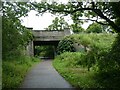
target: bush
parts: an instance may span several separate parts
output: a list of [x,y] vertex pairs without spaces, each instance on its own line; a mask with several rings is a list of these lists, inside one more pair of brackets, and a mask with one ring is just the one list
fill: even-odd
[[[98,71],[99,69],[99,72],[106,72],[104,73],[109,72],[113,72],[114,70],[117,71],[115,70],[120,70],[120,58],[119,60],[120,56],[120,47],[119,49],[120,41],[120,37],[119,34],[116,38],[116,39],[113,44],[114,45],[110,45],[112,46],[108,48],[109,49],[105,48],[104,49],[97,51],[97,50],[92,53],[96,53],[95,54],[90,56],[95,58],[93,59],[89,59],[91,60],[95,60],[96,61],[95,65],[96,63],[95,67],[96,65],[95,69],[96,67]],[[89,58],[91,57],[87,57],[85,58]]]
[[64,52],[74,52],[75,50],[75,48],[74,48],[72,39],[65,37],[64,39],[59,42],[57,49],[57,54],[60,54]]
[[117,62],[120,68],[120,34],[118,34],[115,41],[112,46],[112,48],[109,54],[109,55],[111,59],[111,60],[115,60],[116,62],[116,64]]

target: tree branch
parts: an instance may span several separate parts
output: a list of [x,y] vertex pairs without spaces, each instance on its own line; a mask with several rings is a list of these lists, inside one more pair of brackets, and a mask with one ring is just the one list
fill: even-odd
[[105,16],[104,15],[101,11],[102,10],[96,9],[92,10],[99,16],[105,20],[107,21],[105,22],[108,22],[110,26],[112,26],[115,30],[115,31],[119,33],[120,31],[120,27],[115,24],[115,23]]
[[109,25],[104,23],[103,23],[96,20],[90,19],[77,19],[80,20],[89,20],[94,22],[94,21],[99,24],[104,25]]
[[[92,3],[92,7],[90,8],[88,7],[86,8],[79,7],[74,9],[76,10],[70,9],[72,10],[68,10],[64,8],[62,9],[59,8],[55,9],[57,8],[52,8],[50,7],[51,5],[48,7],[43,9],[46,9],[41,12],[44,12],[48,10],[54,12],[56,12],[61,13],[59,12],[63,13],[72,14],[79,11],[83,11],[88,10],[89,11],[90,10],[97,14],[98,16],[105,20],[108,24],[108,25],[112,26],[115,30],[116,32],[120,32],[120,27],[118,26],[112,21],[108,18],[107,19],[107,15],[106,17],[100,9],[95,9],[95,5],[96,4]],[[97,23],[102,24],[103,24],[103,23],[96,21]]]

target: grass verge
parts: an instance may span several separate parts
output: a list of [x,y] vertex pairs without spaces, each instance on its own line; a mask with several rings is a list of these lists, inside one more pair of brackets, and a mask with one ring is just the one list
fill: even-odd
[[19,88],[19,87],[23,81],[24,78],[26,74],[30,68],[31,67],[41,61],[37,58],[32,57],[32,58],[24,56],[22,57],[21,57],[11,60],[4,60],[2,66],[3,70],[2,68],[2,86],[3,90],[6,88],[10,88],[8,89],[15,88]]
[[65,63],[58,60],[54,60],[53,63],[53,65],[55,68],[62,76],[63,77],[72,85],[76,88],[96,88],[101,87],[97,82],[96,84],[95,76],[95,72],[93,71],[88,71],[87,68],[79,67],[71,67],[73,68],[69,67],[65,67],[64,65]]
[[[119,59],[119,50],[114,51],[114,53],[110,53],[112,47],[116,36],[116,34],[96,34],[90,33],[92,34],[75,34],[68,36],[63,39],[63,43],[61,47],[59,47],[62,53],[60,55],[56,56],[54,62],[53,60],[53,65],[60,74],[69,82],[75,87],[78,88],[84,88],[82,89],[89,88],[120,88],[120,70],[118,64]],[[75,45],[72,45],[76,47],[77,51],[78,52],[68,52],[64,51],[66,50],[66,45],[64,46],[64,40],[68,39],[72,40]],[[118,55],[118,56],[114,56],[114,58],[109,59],[112,54]],[[84,47],[79,46],[81,45],[85,47],[83,48],[87,50],[80,50]],[[116,48],[118,49],[119,43],[118,43]],[[70,46],[68,45],[67,45],[68,48]],[[116,60],[117,62],[114,61]],[[85,48],[86,47],[88,48]]]

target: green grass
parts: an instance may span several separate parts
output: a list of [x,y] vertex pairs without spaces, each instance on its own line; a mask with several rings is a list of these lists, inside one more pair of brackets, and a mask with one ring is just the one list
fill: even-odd
[[[60,74],[75,87],[78,88],[94,88],[101,87],[97,82],[96,84],[96,80],[94,78],[95,73],[94,71],[90,71],[90,72],[86,69],[88,68],[83,68],[83,67],[79,65],[75,65],[77,64],[72,62],[78,61],[77,59],[75,60],[76,59],[72,57],[75,57],[75,54],[78,54],[78,51],[77,53],[75,52],[73,53],[67,52],[62,54],[61,55],[56,57],[57,58],[53,61],[53,65]],[[77,57],[80,57],[80,54],[76,56]],[[70,55],[73,54],[73,56],[70,57],[69,55]],[[60,57],[63,57],[63,59],[60,59]],[[69,57],[69,58],[66,56],[67,54]]]
[[2,86],[3,90],[5,88],[10,88],[8,89],[13,88],[19,88],[21,84],[22,83],[24,78],[26,74],[30,68],[31,67],[39,62],[40,62],[40,60],[36,58],[32,58],[24,56],[23,57],[19,57],[15,59],[11,60],[3,60],[2,69],[3,67],[2,72]]
[[[80,52],[66,52],[64,53],[63,53],[55,58],[55,60],[53,60],[53,65],[58,72],[69,82],[72,83],[70,84],[77,88],[84,88],[82,89],[91,88],[120,88],[119,83],[120,85],[120,71],[115,71],[115,70],[110,72],[106,72],[105,74],[105,72],[101,73],[102,72],[97,72],[92,69],[89,72],[87,68],[82,66],[77,63],[78,62],[81,60],[80,57],[83,55],[81,54],[77,54]],[[79,57],[79,60],[78,58]]]
[[[117,67],[114,69],[110,68],[106,65],[102,65],[100,62],[103,62],[104,64],[104,61],[109,59],[109,56],[107,59],[105,58],[104,57],[109,54],[109,50],[111,50],[111,48],[116,36],[116,34],[112,35],[114,34],[74,34],[76,35],[71,35],[64,38],[68,38],[73,39],[71,40],[75,42],[73,43],[81,44],[84,46],[91,48],[91,51],[87,52],[65,52],[55,57],[54,62],[53,60],[53,65],[60,74],[75,87],[78,88],[84,88],[82,89],[91,88],[120,88],[120,72],[117,68]],[[110,63],[110,67],[113,67],[114,65],[114,63]],[[90,66],[89,72],[88,69],[88,64],[92,64]],[[100,65],[101,67],[103,66],[103,71],[100,70]],[[105,68],[104,70],[104,67],[108,67],[109,68]],[[105,72],[106,71],[108,72]]]
[[95,48],[101,50],[110,48],[114,41],[116,36],[116,34],[109,34],[103,33],[97,34],[93,33],[89,34],[83,33],[81,34],[74,34],[67,37],[68,38],[74,39],[73,40],[73,41],[79,44],[81,44],[87,47]]

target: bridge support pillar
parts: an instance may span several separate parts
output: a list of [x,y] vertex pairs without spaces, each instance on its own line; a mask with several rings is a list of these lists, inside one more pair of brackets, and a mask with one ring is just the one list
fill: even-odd
[[27,55],[32,56],[34,56],[34,46],[33,41],[30,41],[28,46],[27,47]]

